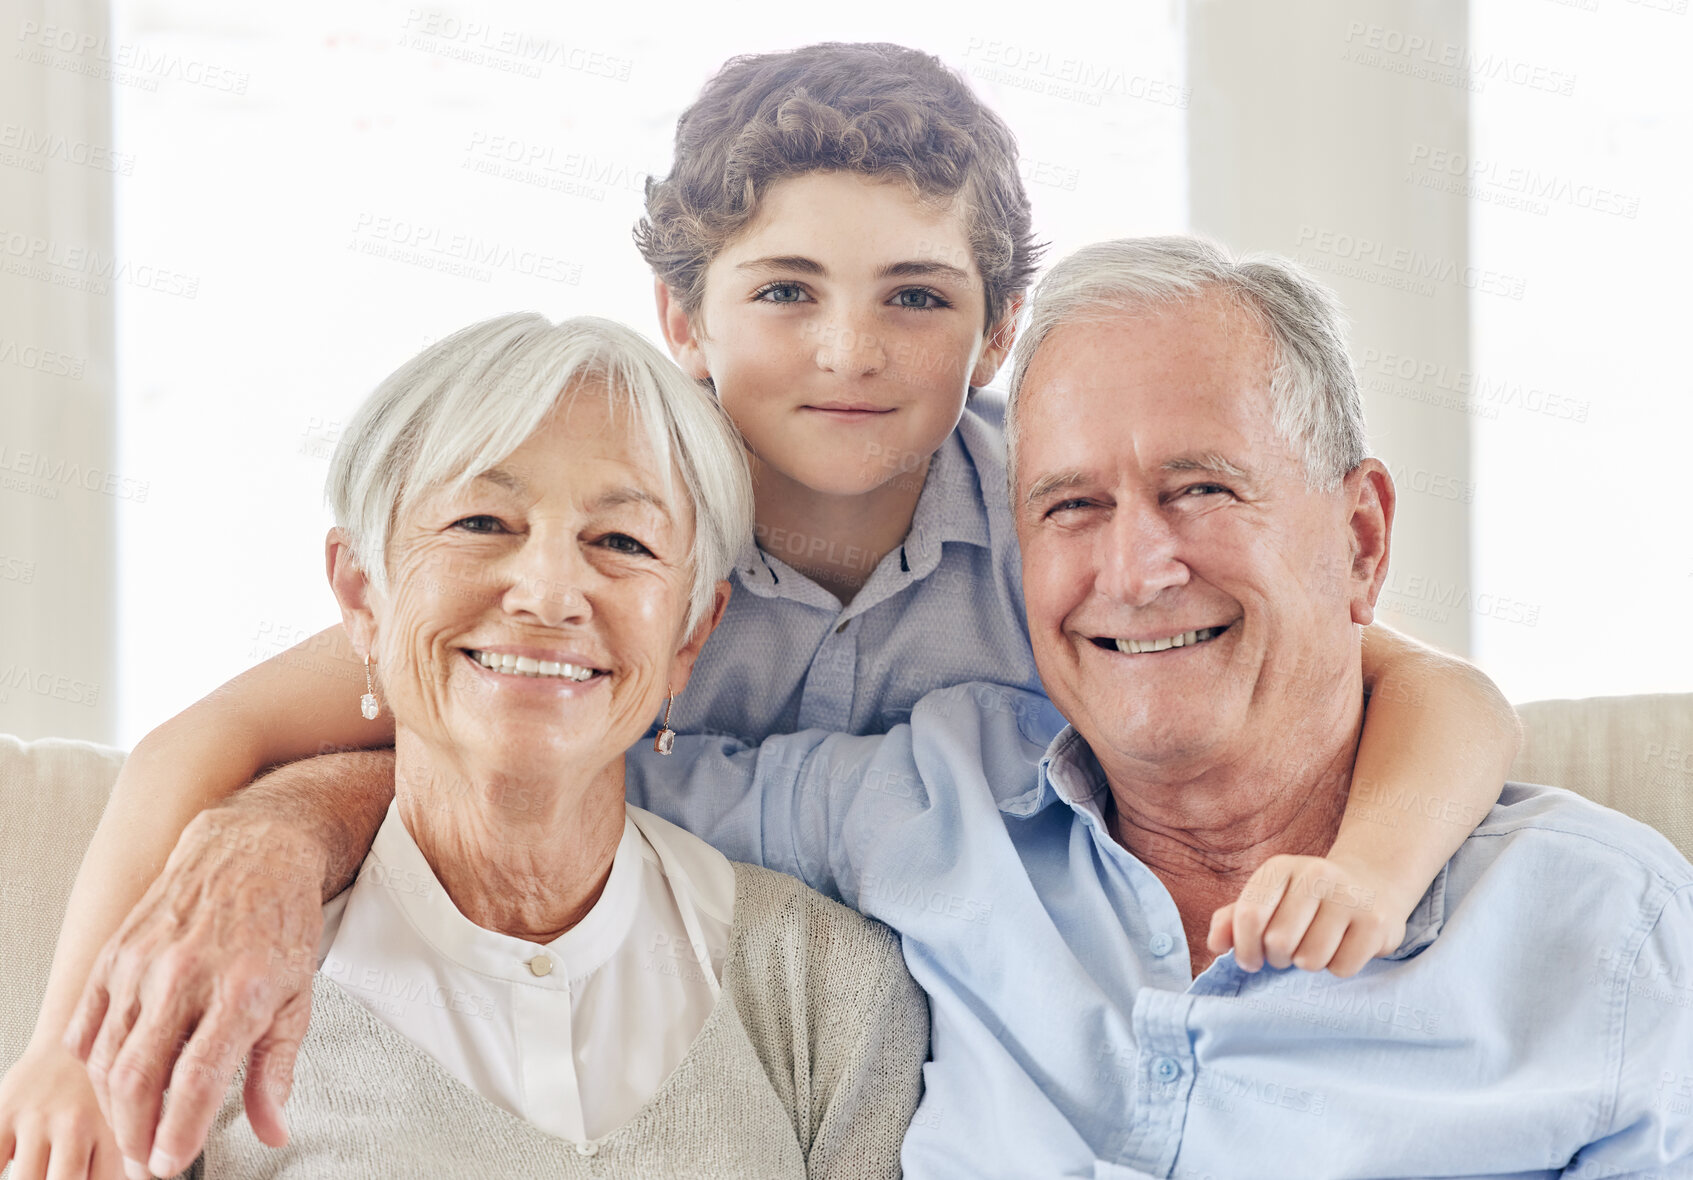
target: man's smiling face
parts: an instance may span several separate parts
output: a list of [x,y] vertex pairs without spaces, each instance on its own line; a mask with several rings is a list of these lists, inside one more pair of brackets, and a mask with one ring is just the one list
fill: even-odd
[[1106,764],[1171,781],[1229,765],[1255,763],[1294,733],[1313,701],[1328,699],[1359,675],[1354,617],[1363,587],[1354,568],[1350,478],[1332,493],[1310,490],[1299,454],[1272,426],[1272,342],[1255,320],[1228,297],[1213,291],[1185,303],[1141,311],[1101,311],[1094,322],[1072,322],[1048,334],[1026,373],[1020,402],[1015,501],[1032,646],[1046,690]]

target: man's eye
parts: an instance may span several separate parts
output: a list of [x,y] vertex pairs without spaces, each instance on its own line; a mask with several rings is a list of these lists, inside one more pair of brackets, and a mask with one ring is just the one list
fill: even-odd
[[601,544],[618,552],[634,555],[641,555],[652,556],[652,551],[642,543],[626,534],[616,533],[608,535],[601,539]]
[[1089,506],[1089,501],[1082,499],[1068,499],[1053,504],[1047,511],[1045,515],[1050,517],[1061,512],[1083,508]]
[[456,521],[452,527],[473,533],[490,533],[504,530],[504,524],[496,517],[484,514],[480,514],[467,517]]
[[805,292],[798,284],[788,283],[773,283],[759,290],[754,296],[754,300],[776,303],[797,303],[803,301]]
[[908,288],[900,291],[895,297],[897,307],[926,310],[952,306],[949,302],[932,290],[925,288]]
[[1219,484],[1199,484],[1184,488],[1180,494],[1184,497],[1193,498],[1218,494],[1229,495],[1228,489]]

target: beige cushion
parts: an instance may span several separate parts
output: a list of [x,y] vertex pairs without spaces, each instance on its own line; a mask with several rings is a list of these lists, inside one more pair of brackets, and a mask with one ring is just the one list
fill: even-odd
[[1644,822],[1664,834],[1684,856],[1693,859],[1693,693],[1537,701],[1517,706],[1525,727],[1525,742],[1510,776],[1513,780],[1565,787]]
[[78,741],[47,739],[27,743],[0,733],[0,1069],[7,1068],[22,1050],[31,1034],[72,882],[123,760],[125,752]]

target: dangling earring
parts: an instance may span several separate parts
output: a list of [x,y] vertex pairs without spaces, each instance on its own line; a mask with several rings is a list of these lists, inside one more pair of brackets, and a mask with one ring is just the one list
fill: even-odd
[[361,697],[361,714],[367,720],[375,720],[379,713],[379,704],[375,694],[370,665],[370,657],[368,653],[363,657],[367,680],[367,692]]
[[667,693],[666,706],[660,729],[655,737],[654,750],[661,755],[668,755],[672,753],[675,735],[674,731],[669,728],[668,722],[673,701],[673,694]]

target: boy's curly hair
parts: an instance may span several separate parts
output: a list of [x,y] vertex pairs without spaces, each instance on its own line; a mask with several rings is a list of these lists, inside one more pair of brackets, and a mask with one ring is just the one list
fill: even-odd
[[692,316],[701,307],[708,264],[755,216],[762,193],[777,180],[817,171],[845,171],[906,181],[920,196],[946,199],[963,194],[972,253],[984,280],[988,329],[1008,311],[1011,297],[1028,287],[1041,249],[1032,239],[1030,203],[1018,173],[1016,141],[1004,122],[981,103],[960,76],[930,54],[887,43],[821,43],[786,53],[739,56],[726,63],[677,122],[674,165],[667,177],[646,182],[646,210],[633,235],[644,258]]

